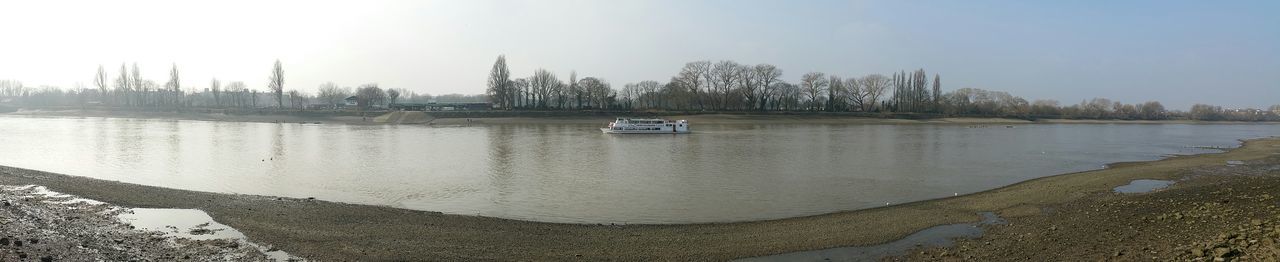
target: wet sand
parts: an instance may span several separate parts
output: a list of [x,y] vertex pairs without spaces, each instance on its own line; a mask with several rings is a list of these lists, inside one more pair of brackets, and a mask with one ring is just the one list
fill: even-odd
[[672,225],[592,225],[543,223],[339,203],[316,200],[195,192],[130,184],[6,167],[0,167],[0,184],[15,185],[33,184],[46,186],[53,190],[130,207],[157,208],[190,208],[205,210],[217,221],[240,230],[256,242],[275,246],[305,258],[327,260],[670,260],[722,260],[837,247],[869,245],[889,242],[923,229],[938,225],[976,222],[980,220],[979,212],[991,211],[1011,220],[1041,214],[1044,207],[1067,204],[1111,191],[1136,179],[1179,179],[1184,171],[1202,167],[1221,166],[1228,160],[1250,161],[1271,157],[1280,152],[1280,138],[1250,140],[1241,147],[1222,153],[1177,157],[1156,161],[1113,164],[1107,169],[1040,178],[969,195],[869,209],[795,218],[752,222]]

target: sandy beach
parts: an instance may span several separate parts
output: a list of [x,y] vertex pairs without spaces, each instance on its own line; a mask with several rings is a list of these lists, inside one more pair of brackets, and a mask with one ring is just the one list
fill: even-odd
[[[674,225],[593,225],[544,223],[329,202],[317,200],[196,192],[130,184],[6,167],[0,169],[0,185],[43,185],[53,190],[129,207],[191,208],[206,211],[217,221],[244,232],[250,239],[275,246],[301,257],[324,260],[469,260],[486,259],[509,260],[688,260],[713,261],[837,247],[868,245],[891,241],[931,226],[979,221],[978,212],[992,211],[1016,225],[1021,221],[1049,216],[1044,210],[1109,195],[1114,187],[1126,184],[1135,179],[1182,179],[1193,171],[1224,166],[1228,159],[1271,168],[1280,151],[1280,139],[1249,140],[1242,147],[1221,153],[1169,158],[1157,161],[1113,164],[1107,169],[1045,177],[973,194],[883,207],[813,216],[753,222]],[[1190,179],[1218,180],[1210,176],[1198,176]]]

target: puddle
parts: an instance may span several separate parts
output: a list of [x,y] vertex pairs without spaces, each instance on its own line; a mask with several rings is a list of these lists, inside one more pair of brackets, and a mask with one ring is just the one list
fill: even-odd
[[1243,161],[1235,160],[1228,160],[1226,162],[1228,166],[1235,166],[1244,165],[1244,163]]
[[178,237],[196,240],[227,239],[239,240],[243,244],[254,247],[262,252],[269,258],[276,261],[292,261],[301,259],[290,255],[283,251],[275,250],[247,241],[247,237],[240,231],[215,221],[206,212],[195,209],[130,208],[118,216],[121,221],[131,225],[138,229],[165,233],[167,237]]
[[1144,193],[1167,187],[1175,182],[1172,181],[1160,180],[1139,179],[1130,182],[1130,184],[1114,188],[1114,191],[1118,193]]
[[870,246],[844,247],[819,250],[796,252],[768,256],[740,259],[735,261],[877,261],[884,257],[904,254],[908,250],[919,247],[946,247],[954,244],[953,239],[962,238],[970,239],[980,237],[983,233],[982,225],[997,225],[1006,223],[1006,221],[991,212],[982,212],[983,221],[977,223],[955,224],[935,226],[914,233],[904,238],[888,243]]

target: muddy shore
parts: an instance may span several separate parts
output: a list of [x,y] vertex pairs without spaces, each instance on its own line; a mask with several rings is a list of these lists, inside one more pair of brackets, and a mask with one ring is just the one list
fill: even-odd
[[138,229],[116,218],[119,214],[132,211],[103,203],[43,192],[32,186],[17,187],[0,185],[0,261],[270,261],[263,253],[236,240],[220,239],[208,239],[196,240],[166,236],[157,232]]
[[257,242],[274,246],[301,257],[324,260],[647,260],[721,260],[836,247],[870,245],[891,241],[931,226],[980,221],[979,212],[992,211],[1016,223],[1021,218],[1042,215],[1044,208],[1084,201],[1136,179],[1180,179],[1186,170],[1224,165],[1229,160],[1250,161],[1275,157],[1280,151],[1280,138],[1247,141],[1242,147],[1222,153],[1177,157],[1157,161],[1113,164],[1107,169],[1040,178],[969,195],[869,209],[795,218],[752,222],[673,225],[591,225],[543,223],[339,203],[316,200],[195,192],[130,184],[6,167],[0,167],[0,185],[43,185],[53,190],[130,207],[185,208],[205,210],[217,221],[237,229]]
[[1078,200],[1059,204],[1041,205],[1029,215],[1009,219],[1006,225],[986,226],[986,234],[977,238],[960,240],[950,247],[925,248],[911,251],[902,256],[883,259],[893,261],[941,260],[946,261],[1101,261],[1105,260],[1122,261],[1276,261],[1280,260],[1280,154],[1268,158],[1245,161],[1237,165],[1217,165],[1186,168],[1172,172],[1173,186],[1146,193],[1132,194],[1102,192],[1089,194]]

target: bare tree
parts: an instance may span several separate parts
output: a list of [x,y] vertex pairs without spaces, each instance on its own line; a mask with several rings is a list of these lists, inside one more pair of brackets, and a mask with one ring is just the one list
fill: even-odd
[[545,109],[548,106],[547,101],[552,92],[559,81],[554,74],[544,69],[539,69],[535,71],[534,75],[529,78],[529,84],[534,93],[536,107]]
[[107,91],[106,89],[108,84],[107,82],[107,78],[105,70],[103,66],[99,65],[97,72],[94,79],[94,84],[98,89],[100,102],[106,103],[106,97]]
[[332,82],[327,82],[320,85],[318,89],[318,97],[325,102],[330,105],[331,108],[336,108],[338,104],[350,95],[337,85]]
[[211,81],[211,88],[210,88],[215,100],[215,107],[222,107],[221,98],[221,83],[218,79],[214,78]]
[[182,96],[182,90],[181,92],[179,73],[175,62],[172,66],[170,74],[170,79],[165,85],[168,90],[170,94],[170,99],[169,103],[176,106],[181,104]]
[[818,72],[812,72],[802,75],[800,86],[810,105],[808,109],[816,111],[822,108],[822,95],[829,83],[825,77],[825,74]]
[[389,103],[393,104],[400,98],[401,94],[401,90],[400,90],[396,88],[390,88],[386,90],[387,97],[389,101]]
[[729,60],[724,60],[717,63],[711,68],[709,76],[712,81],[708,81],[711,87],[710,97],[717,110],[726,110],[730,102],[732,90],[736,89],[736,84],[740,83],[741,72],[739,63]]
[[284,74],[280,60],[277,59],[274,64],[269,80],[268,87],[274,94],[276,98],[278,108],[283,108]]
[[585,92],[583,92],[582,88],[578,82],[576,71],[571,71],[568,83],[567,91],[573,95],[575,103],[573,107],[577,110],[581,110]]
[[366,109],[373,107],[375,105],[379,105],[385,102],[387,95],[385,91],[378,87],[377,83],[369,83],[371,84],[366,84],[357,89],[357,101],[359,108]]
[[712,65],[710,61],[697,61],[684,64],[684,68],[673,78],[674,82],[678,82],[680,86],[688,90],[692,98],[697,104],[700,109],[705,109],[706,106],[701,94],[700,90],[705,82],[703,79],[709,77],[709,72]]
[[843,79],[834,74],[829,77],[827,92],[827,105],[826,107],[827,111],[832,111],[841,110],[840,105],[845,100],[843,99],[845,89]]
[[862,90],[864,99],[863,103],[863,111],[869,112],[875,110],[881,98],[890,85],[891,81],[888,77],[880,74],[873,74],[862,77],[859,81],[859,86]]
[[760,87],[758,98],[759,100],[759,110],[765,110],[767,105],[767,101],[777,92],[774,83],[780,82],[783,71],[775,66],[767,64],[757,64],[753,69],[753,76],[758,79],[757,81]]
[[936,113],[940,113],[942,104],[941,100],[940,77],[938,74],[935,74],[934,78],[932,94],[933,110]]
[[[131,83],[129,75],[127,68],[124,63],[121,64],[119,76],[115,80],[115,88],[116,90],[115,95],[117,100],[119,99],[118,97],[122,95],[128,95],[129,91],[128,91],[131,87]],[[126,97],[124,102],[127,106],[129,103],[128,97]]]
[[492,68],[487,81],[488,88],[487,93],[493,103],[501,108],[507,109],[511,109],[510,93],[510,73],[508,69],[504,55],[499,55]]
[[234,81],[229,83],[226,87],[227,93],[232,94],[233,96],[232,103],[237,107],[244,107],[250,104],[249,97],[250,99],[250,90],[247,90],[245,82],[239,81]]
[[143,85],[143,79],[141,78],[140,71],[135,61],[132,66],[132,76],[133,77],[129,78],[134,97],[137,105],[140,106],[144,104],[142,99],[145,94],[146,90]]
[[529,83],[527,79],[522,78],[518,78],[511,81],[508,85],[511,90],[511,102],[513,103],[513,107],[518,108],[523,108],[528,106],[527,94],[527,90]]

